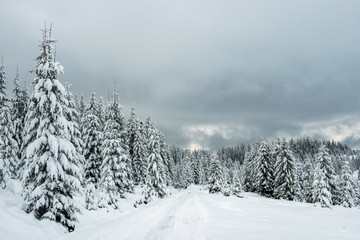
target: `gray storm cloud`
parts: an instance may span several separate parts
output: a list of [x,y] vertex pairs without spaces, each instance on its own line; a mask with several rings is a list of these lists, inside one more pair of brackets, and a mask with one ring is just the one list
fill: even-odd
[[357,29],[360,21],[360,2],[323,0],[317,1],[247,1],[183,0],[167,1],[163,0],[145,1],[79,1],[3,1],[0,10],[0,55],[4,56],[9,81],[13,77],[17,63],[22,73],[22,79],[32,80],[33,76],[27,72],[33,68],[38,51],[37,46],[41,36],[39,31],[45,21],[53,23],[53,36],[59,40],[57,47],[57,58],[65,68],[65,73],[60,80],[71,82],[75,93],[88,95],[93,90],[104,96],[112,88],[114,81],[118,84],[122,103],[128,112],[131,106],[135,106],[139,115],[144,118],[149,114],[157,121],[159,127],[164,130],[169,143],[187,147],[198,147],[213,148],[275,137],[281,135],[293,137],[310,136],[321,136],[346,141],[355,146],[359,144],[360,98],[358,92],[360,88],[360,33]]

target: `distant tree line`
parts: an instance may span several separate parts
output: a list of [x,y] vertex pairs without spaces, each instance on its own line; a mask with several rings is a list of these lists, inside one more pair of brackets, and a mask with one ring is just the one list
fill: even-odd
[[274,141],[258,142],[246,146],[242,144],[236,147],[222,148],[212,155],[208,151],[202,150],[189,151],[174,147],[170,148],[175,165],[175,172],[173,180],[174,186],[185,188],[190,184],[207,184],[210,192],[221,192],[227,195],[232,192],[239,197],[239,189],[244,191],[257,193],[266,197],[316,203],[322,206],[331,208],[332,205],[342,205],[346,207],[353,207],[359,205],[360,201],[358,176],[354,175],[354,171],[359,169],[358,161],[359,157],[358,152],[343,144],[332,141],[326,141],[312,140],[308,138],[296,140],[291,139],[288,141],[284,138],[278,138]]

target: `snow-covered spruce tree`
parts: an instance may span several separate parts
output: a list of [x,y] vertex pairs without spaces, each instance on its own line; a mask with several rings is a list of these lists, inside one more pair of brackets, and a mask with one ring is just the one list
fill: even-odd
[[10,114],[10,110],[7,104],[8,100],[7,95],[5,92],[6,86],[6,74],[4,70],[3,62],[1,62],[0,69],[0,184],[3,189],[10,183],[10,178],[14,176],[14,167],[17,161],[17,142],[13,139],[14,133],[13,127]]
[[115,208],[118,208],[118,203],[119,199],[124,197],[124,192],[133,192],[133,183],[131,177],[131,164],[127,148],[123,147],[121,126],[120,125],[117,118],[119,113],[120,106],[117,93],[114,93],[112,100],[108,105],[105,118],[106,120],[104,130],[104,135],[101,154],[102,158],[101,171],[101,178],[100,182],[101,190],[107,195],[107,203]]
[[297,180],[297,176],[296,161],[294,156],[287,143],[284,138],[279,141],[275,142],[278,144],[274,147],[277,149],[276,160],[274,168],[274,197],[281,199],[294,200],[298,194],[299,189],[297,189],[298,184]]
[[312,190],[313,178],[314,168],[310,159],[311,158],[305,158],[305,162],[303,166],[303,174],[302,178],[303,182],[302,183],[303,199],[305,202],[312,203],[313,200],[312,195]]
[[184,175],[186,182],[186,187],[194,183],[194,174],[193,161],[190,155],[185,155],[184,160],[183,158]]
[[[154,127],[154,123],[152,121],[150,116],[146,119],[143,130],[144,137],[148,142],[150,138],[153,133],[151,133],[155,130],[151,129]],[[149,142],[147,145],[147,148],[149,148]]]
[[145,203],[151,201],[153,197],[157,197],[161,198],[167,195],[166,180],[164,175],[162,174],[164,171],[163,159],[161,158],[160,151],[159,135],[156,132],[156,128],[151,121],[148,131],[150,137],[149,140],[149,147],[148,145],[149,152],[148,163],[147,176],[145,186],[143,190],[143,202]]
[[97,210],[98,208],[98,200],[96,196],[97,190],[94,185],[93,183],[89,183],[86,187],[85,200],[85,205],[86,209],[91,210]]
[[199,171],[198,176],[198,183],[199,185],[203,185],[206,184],[206,166],[205,157],[201,154],[198,159],[198,167]]
[[81,175],[79,155],[76,148],[71,142],[74,123],[67,120],[65,114],[68,110],[68,103],[64,86],[57,79],[59,73],[63,72],[63,68],[59,63],[54,60],[52,43],[57,42],[51,38],[51,31],[45,28],[43,31],[43,38],[40,45],[40,54],[37,58],[37,65],[34,71],[36,75],[33,83],[34,90],[30,98],[30,102],[29,109],[26,116],[24,141],[25,149],[24,160],[25,164],[22,179],[24,190],[24,197],[28,204],[26,211],[29,213],[32,212],[37,219],[49,219],[53,221],[59,222],[70,231],[74,230],[77,219],[76,214],[79,210],[73,199],[74,195],[79,192],[81,185]]
[[256,143],[252,144],[250,148],[246,151],[245,156],[244,165],[244,169],[243,186],[245,191],[254,192],[256,189],[255,183],[256,175],[256,167],[255,163],[258,146],[260,144]]
[[[19,156],[17,166],[16,165],[17,173],[17,178],[20,179],[21,179],[22,174],[22,170],[24,167],[25,161],[24,163],[24,158],[23,154],[25,154],[24,134],[25,130],[24,131],[25,122],[25,118],[28,110],[29,102],[29,98],[30,98],[28,86],[26,80],[24,80],[24,85],[23,87],[21,96],[22,100],[21,100],[24,104],[23,120],[23,124],[21,133],[21,144],[18,144],[19,150],[18,148],[18,153],[17,155]],[[14,130],[15,132],[17,131],[15,130]]]
[[[80,128],[82,124],[81,124],[85,117],[87,109],[86,108],[85,99],[84,101],[84,96],[82,95],[81,94],[79,103],[78,108],[78,110],[77,108],[79,115],[79,120],[78,120],[80,124]],[[82,129],[81,130],[82,132]]]
[[11,116],[13,127],[14,135],[13,137],[16,142],[18,151],[17,152],[17,158],[20,159],[21,157],[21,151],[20,151],[22,144],[23,140],[23,136],[22,136],[25,118],[26,112],[26,105],[27,107],[26,101],[27,101],[26,97],[25,90],[21,89],[20,84],[20,75],[17,68],[16,76],[15,77],[13,81],[14,83],[13,95],[14,94],[12,101]]
[[234,173],[233,180],[232,190],[232,194],[240,198],[242,198],[243,197],[242,192],[242,187],[240,178],[239,173],[239,171],[235,171]]
[[352,173],[350,169],[349,162],[346,156],[343,156],[343,165],[341,169],[340,182],[340,189],[341,193],[340,197],[341,205],[345,207],[353,207],[357,205],[359,200],[357,199],[356,188],[359,188],[358,187],[353,177]]
[[184,165],[180,160],[174,167],[173,171],[174,175],[173,180],[173,186],[178,189],[185,189],[188,187],[187,183],[188,185],[185,175],[185,169]]
[[282,139],[278,137],[277,137],[275,141],[272,143],[271,150],[271,154],[274,162],[276,162],[278,156],[281,152],[283,149],[282,150],[283,142],[286,139]]
[[203,157],[204,159],[203,164],[205,176],[204,177],[204,184],[208,183],[209,182],[210,174],[210,167],[211,157],[209,153],[208,152],[204,153],[203,151]]
[[79,119],[80,119],[80,115],[79,106],[80,106],[79,99],[77,94],[74,94],[73,99],[75,106],[76,111],[77,109]]
[[331,208],[332,202],[331,198],[330,187],[326,178],[325,174],[321,168],[321,164],[318,160],[315,164],[315,166],[313,176],[314,182],[313,180],[312,189],[312,202],[319,204],[323,207]]
[[193,164],[194,170],[193,168],[194,174],[194,183],[198,185],[200,185],[200,178],[201,160],[199,156],[196,156],[194,160],[194,166]]
[[6,92],[5,91],[7,82],[6,79],[6,73],[4,69],[5,67],[3,63],[3,58],[0,65],[0,102],[1,106],[5,105],[7,101],[8,101]]
[[[122,106],[119,102],[119,95],[116,89],[116,85],[114,85],[114,92],[112,98],[113,117],[114,121],[116,121],[118,125],[119,135],[121,146],[127,154],[130,168],[131,168],[131,161],[129,153],[129,148],[127,138],[128,135],[127,132],[126,124],[124,115],[122,111],[123,107]],[[105,121],[107,121],[109,115],[105,113]],[[132,170],[130,173],[132,174]],[[133,188],[133,184],[132,187],[130,188]]]
[[148,164],[147,163],[148,152],[147,151],[148,149],[146,145],[146,140],[144,139],[143,128],[143,123],[139,120],[137,119],[135,123],[136,123],[133,145],[132,162],[133,168],[133,172],[134,170],[133,176],[135,184],[139,184],[141,185],[145,184],[146,177]]
[[99,118],[102,126],[104,125],[105,121],[105,105],[102,95],[101,97],[100,95],[98,103],[97,101],[96,104],[97,102],[97,108],[96,108],[98,111],[97,115]]
[[166,143],[164,134],[160,131],[158,130],[159,139],[160,149],[160,154],[163,160],[164,168],[164,174],[163,172],[166,181],[166,185],[168,186],[171,185],[171,161],[172,161],[169,148]]
[[65,96],[68,102],[68,106],[65,113],[66,118],[68,121],[73,123],[73,128],[69,130],[71,131],[70,140],[71,142],[77,150],[77,155],[78,153],[77,159],[80,159],[81,167],[82,172],[85,164],[85,160],[83,155],[82,154],[83,150],[82,149],[83,143],[81,138],[81,134],[78,120],[79,118],[79,114],[77,110],[76,111],[76,106],[72,96],[71,89],[71,85],[68,81],[65,84],[65,92],[66,90]]
[[329,150],[323,142],[319,148],[318,152],[315,158],[315,164],[319,163],[321,169],[325,175],[325,179],[329,188],[329,190],[331,194],[331,203],[335,205],[340,204],[340,195],[336,180],[336,176],[335,171],[332,160],[329,153]]
[[93,91],[88,105],[86,109],[86,112],[81,125],[82,132],[83,148],[83,155],[85,159],[85,181],[93,183],[97,187],[98,182],[100,178],[100,168],[102,161],[101,155],[102,133],[102,128],[100,120],[96,113],[98,113],[95,95]]
[[266,142],[262,142],[259,147],[255,158],[255,188],[258,193],[264,196],[268,197],[272,197],[273,195],[273,184],[274,180],[273,175],[273,162],[271,157],[270,150]]
[[27,109],[29,98],[30,98],[29,91],[26,79],[24,81],[23,92],[22,97],[23,95],[23,102],[25,102],[25,109]]
[[133,156],[134,142],[136,131],[138,127],[138,125],[134,108],[132,108],[131,111],[129,120],[127,126],[127,143],[129,147],[129,152],[131,159],[132,165],[135,171],[134,162],[134,161],[132,157]]
[[201,165],[200,165],[198,176],[198,184],[200,185],[204,185],[206,181],[205,176],[205,172],[203,167],[200,167],[202,166],[201,162],[202,164],[201,160],[202,162],[203,158],[200,158],[199,161]]
[[0,173],[0,180],[2,179],[3,186],[5,186],[7,181],[9,184],[9,178],[15,178],[18,160],[18,145],[15,139],[15,132],[13,126],[11,115],[11,111],[8,105],[9,101],[5,92],[7,82],[6,79],[6,74],[4,68],[3,62],[1,62],[0,69],[0,168],[3,173]]
[[209,186],[209,193],[216,193],[221,191],[223,186],[223,181],[222,170],[218,155],[216,154],[212,154],[211,157],[210,171]]

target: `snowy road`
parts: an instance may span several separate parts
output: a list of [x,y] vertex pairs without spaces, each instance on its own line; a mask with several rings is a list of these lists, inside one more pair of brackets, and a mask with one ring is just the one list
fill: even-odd
[[180,239],[206,239],[204,234],[203,225],[205,218],[203,208],[196,193],[184,191],[178,194],[175,194],[160,201],[141,206],[133,211],[120,215],[116,219],[112,218],[100,221],[96,221],[83,227],[79,227],[75,232],[67,235],[64,239],[124,239],[134,240],[139,239],[143,240]]
[[333,210],[319,208],[308,204],[268,199],[252,194],[246,194],[245,198],[241,199],[234,197],[225,197],[221,195],[211,195],[194,187],[193,188],[175,193],[167,198],[140,207],[127,213],[117,215],[90,222],[79,226],[74,233],[69,234],[58,239],[123,239],[140,240],[183,239],[187,240],[194,239],[202,240],[207,239],[288,239],[337,239],[360,239],[360,210],[338,207]]
[[60,224],[46,220],[38,221],[31,215],[24,213],[21,209],[22,201],[20,197],[15,198],[11,193],[1,192],[0,197],[0,223],[0,239],[9,240],[16,239],[32,239],[36,240],[47,239],[69,240],[73,239],[82,240],[180,240],[223,240],[254,239],[259,240],[264,239],[269,240],[310,239],[323,240],[360,240],[360,208],[347,209],[337,206],[332,210],[315,207],[311,204],[270,199],[259,196],[255,194],[245,193],[245,198],[225,197],[220,194],[210,194],[196,186],[180,191],[174,190],[173,194],[163,199],[152,202],[146,205],[142,205],[135,209],[132,204],[139,195],[129,195],[127,199],[122,202],[121,210],[111,210],[107,212],[104,208],[96,211],[84,211],[79,217],[80,221],[77,226],[75,232],[69,234]]

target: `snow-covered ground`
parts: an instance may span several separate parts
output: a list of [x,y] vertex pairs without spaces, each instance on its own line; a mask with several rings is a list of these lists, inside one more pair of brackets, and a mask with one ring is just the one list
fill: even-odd
[[132,204],[136,196],[129,196],[130,200],[123,200],[121,211],[112,210],[108,212],[104,209],[96,211],[84,211],[79,218],[80,222],[73,233],[65,233],[65,229],[56,223],[48,221],[38,221],[21,210],[22,201],[20,197],[16,197],[10,192],[0,190],[0,239],[84,239],[89,240],[94,239],[127,239],[131,240],[142,239],[200,239],[219,239],[223,240],[230,239],[318,239],[334,240],[349,239],[360,239],[360,208],[347,209],[342,207],[334,207],[333,210],[316,207],[311,204],[270,199],[249,193],[244,193],[244,198],[230,197],[225,197],[219,194],[211,195],[195,185],[187,189],[179,191],[173,190],[171,195],[161,200],[157,200],[151,203],[133,209]]

